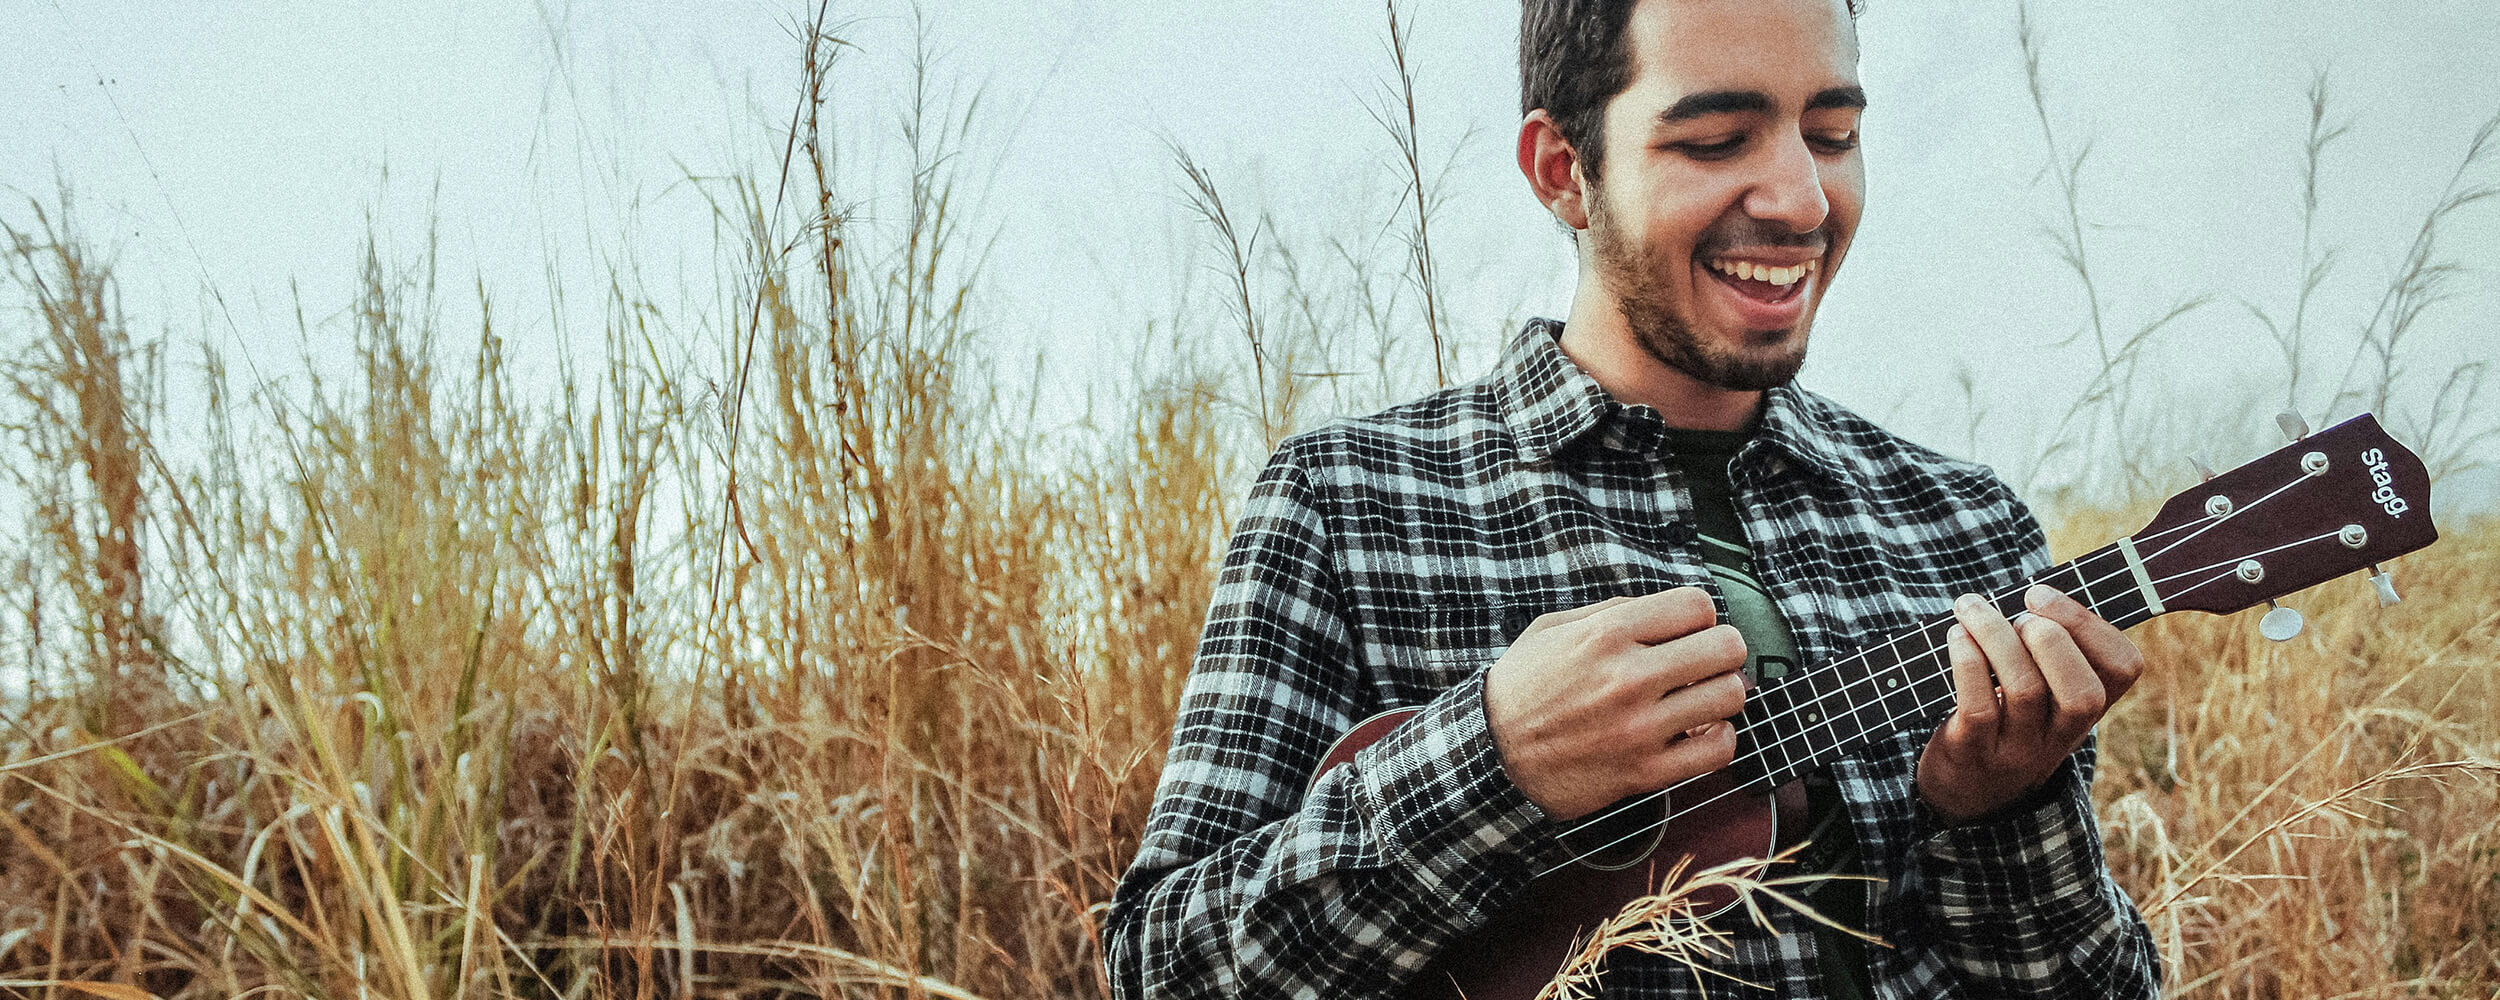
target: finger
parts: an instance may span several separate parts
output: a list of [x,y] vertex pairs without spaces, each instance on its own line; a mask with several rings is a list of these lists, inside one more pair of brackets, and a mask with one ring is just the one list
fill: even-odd
[[1620,649],[1636,645],[1656,645],[1710,628],[1717,620],[1716,609],[1708,593],[1696,587],[1685,586],[1642,596],[1600,608],[1583,620],[1584,626],[1597,630],[1604,641]]
[[2036,614],[2026,619],[2018,629],[2048,688],[2052,705],[2047,734],[2052,749],[2062,754],[2073,751],[2102,716],[2109,701],[2102,681],[2064,627],[2056,620]]
[[1587,618],[1603,610],[1636,599],[1632,596],[1624,595],[1576,608],[1544,614],[1533,620],[1522,632],[1520,638]]
[[2035,585],[2026,592],[2026,606],[2037,614],[2055,621],[2065,629],[2103,683],[2108,703],[2113,704],[2140,678],[2144,666],[2142,654],[2136,644],[2114,625],[2072,598],[2046,585]]
[[1957,623],[1948,629],[1948,654],[1955,691],[1955,710],[1941,735],[1952,747],[1983,755],[1993,748],[2000,723],[2000,709],[1985,656],[1964,627]]
[[1719,770],[1733,761],[1736,747],[1735,727],[1730,723],[1718,720],[1694,733],[1680,735],[1666,742],[1648,757],[1643,779],[1650,789],[1666,788],[1689,778]]
[[1742,711],[1745,699],[1744,679],[1740,672],[1728,671],[1670,691],[1659,699],[1636,726],[1642,731],[1655,734],[1671,734],[1688,732],[1718,721],[1733,718]]
[[2000,741],[2034,738],[2046,727],[2050,706],[2048,688],[2016,630],[1994,606],[1975,595],[1965,595],[1956,601],[1955,613],[1985,657],[2002,704],[1998,730]]
[[1739,672],[1747,657],[1747,649],[1741,633],[1734,625],[1714,625],[1683,637],[1633,651],[1648,698],[1664,698],[1677,690],[1723,674],[1734,674],[1732,680],[1741,694],[1745,680]]

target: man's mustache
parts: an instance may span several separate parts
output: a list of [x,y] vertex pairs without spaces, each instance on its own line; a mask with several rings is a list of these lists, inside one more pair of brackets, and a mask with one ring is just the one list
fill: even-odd
[[1824,253],[1830,243],[1827,227],[1822,226],[1803,232],[1796,232],[1776,223],[1739,216],[1733,220],[1716,225],[1704,232],[1697,242],[1697,255],[1703,257],[1719,256],[1735,250],[1768,248],[1787,249],[1806,249],[1817,255]]

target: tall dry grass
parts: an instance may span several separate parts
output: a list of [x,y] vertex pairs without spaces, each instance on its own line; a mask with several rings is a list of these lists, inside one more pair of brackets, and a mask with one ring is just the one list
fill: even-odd
[[[477,330],[443,329],[439,275],[366,256],[352,381],[279,393],[201,348],[203,456],[184,461],[157,447],[166,348],[136,340],[65,200],[10,237],[8,269],[40,309],[9,327],[11,478],[30,518],[8,561],[4,645],[28,685],[7,696],[0,755],[0,994],[50,998],[133,988],[161,996],[1093,996],[1104,992],[1095,927],[1135,845],[1228,522],[1226,503],[1264,444],[1312,414],[1394,395],[1395,329],[1436,306],[1419,199],[1405,258],[1418,299],[1384,299],[1342,243],[1352,289],[1334,289],[1282,239],[1228,253],[1241,312],[1179,321],[1250,334],[1260,401],[1231,399],[1223,366],[1140,381],[1125,414],[1078,444],[1037,441],[1000,417],[967,304],[980,290],[951,161],[964,118],[922,106],[902,139],[910,179],[881,227],[852,213],[821,102],[840,45],[819,22],[808,34],[809,97],[795,107],[781,185],[749,181],[709,189],[737,251],[718,328],[690,330],[617,286],[606,291],[607,358],[539,403],[520,390],[484,284]],[[2410,601],[2382,613],[2350,586],[2307,599],[2314,626],[2290,645],[2260,645],[2244,622],[2167,618],[2140,633],[2157,673],[2106,725],[2103,812],[2114,866],[2155,927],[2178,996],[2489,996],[2500,979],[2500,684],[2499,545],[2486,522],[2453,522],[2446,542],[2399,567]],[[1336,323],[1373,331],[1377,381],[1346,379],[1319,334]],[[2132,527],[2122,515],[2081,513],[2058,526],[2070,551]],[[1411,103],[1399,148],[1415,165]],[[1420,349],[1444,358],[1438,318]]]

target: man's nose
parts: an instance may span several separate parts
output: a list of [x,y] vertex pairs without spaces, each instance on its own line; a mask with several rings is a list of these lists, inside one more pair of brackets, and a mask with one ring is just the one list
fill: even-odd
[[1775,144],[1758,182],[1745,198],[1744,211],[1756,219],[1783,224],[1793,233],[1809,232],[1822,225],[1830,210],[1820,179],[1818,163],[1802,137],[1798,136]]

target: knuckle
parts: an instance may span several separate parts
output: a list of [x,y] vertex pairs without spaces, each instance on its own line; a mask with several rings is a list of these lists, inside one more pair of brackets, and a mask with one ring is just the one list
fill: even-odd
[[1735,664],[1741,664],[1748,655],[1748,648],[1741,631],[1733,624],[1721,624],[1713,627],[1710,631],[1717,634],[1717,658]]
[[2069,637],[2068,630],[2058,622],[2045,616],[2035,615],[2026,619],[2019,627],[2020,633],[2027,642],[2052,642]]
[[1601,700],[1611,703],[1626,705],[1636,705],[1649,699],[1654,691],[1649,673],[1630,662],[1617,660],[1604,673],[1598,685],[1598,695]]
[[1682,778],[1685,770],[1680,754],[1663,748],[1648,757],[1649,766],[1638,769],[1643,785],[1652,789],[1664,787]]
[[1602,646],[1610,644],[1626,632],[1626,624],[1609,616],[1596,616],[1581,619],[1573,625],[1579,632],[1580,643],[1590,646]]
[[1734,728],[1730,726],[1722,726],[1712,735],[1709,753],[1707,759],[1710,771],[1726,767],[1732,763],[1735,757],[1737,746]]
[[2061,700],[2059,707],[2059,716],[2072,720],[2076,720],[2087,726],[2098,720],[2108,707],[2107,692],[2095,683],[2086,685],[2071,698]]
[[2000,615],[1981,622],[1973,631],[1974,637],[1988,643],[2001,643],[2019,638],[2019,634],[2014,624]]
[[1680,619],[1705,625],[1716,619],[1716,608],[1708,592],[1696,586],[1683,586],[1668,592],[1670,596],[1669,612]]
[[1741,711],[1745,703],[1747,690],[1745,677],[1740,673],[1731,671],[1714,679],[1717,697],[1713,707],[1720,710],[1722,716],[1732,716]]

